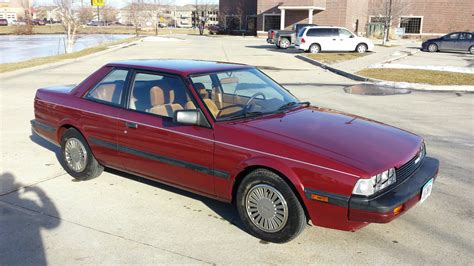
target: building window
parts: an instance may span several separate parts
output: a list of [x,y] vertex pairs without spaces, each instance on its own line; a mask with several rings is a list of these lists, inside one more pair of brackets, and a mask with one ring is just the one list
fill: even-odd
[[405,28],[405,33],[408,34],[420,34],[421,32],[422,18],[420,17],[401,17],[400,24],[400,28]]
[[370,17],[370,19],[369,23],[373,23],[384,24],[386,19],[386,17],[380,17],[382,16],[376,17],[372,17],[374,16]]
[[277,29],[276,30],[280,29],[281,14],[264,14],[264,18],[263,29],[265,31],[273,30]]

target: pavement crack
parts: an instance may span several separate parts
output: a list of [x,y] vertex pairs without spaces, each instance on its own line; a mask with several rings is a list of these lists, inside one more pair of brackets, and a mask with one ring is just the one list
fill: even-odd
[[[140,241],[120,235],[109,232],[72,221],[58,217],[58,216],[48,214],[48,213],[41,212],[37,210],[8,202],[4,200],[0,199],[0,203],[14,209],[30,215],[41,215],[50,218],[59,220],[63,222],[71,224],[100,233],[104,234],[137,244],[153,248],[164,252],[183,257],[200,262],[208,264],[215,265],[214,263],[207,261],[191,256],[179,253],[175,251],[160,247],[144,242]],[[48,180],[44,180],[36,183],[37,184]],[[55,178],[55,177],[48,179],[49,180]],[[15,192],[12,191],[8,193]],[[18,189],[14,190],[17,191]]]

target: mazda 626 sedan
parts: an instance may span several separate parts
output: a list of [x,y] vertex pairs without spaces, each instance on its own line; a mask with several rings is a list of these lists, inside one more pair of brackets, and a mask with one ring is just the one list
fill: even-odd
[[251,234],[267,241],[286,242],[297,236],[310,220],[313,225],[343,230],[354,231],[370,223],[387,223],[428,197],[439,168],[439,161],[427,156],[423,138],[406,131],[356,116],[313,106],[306,102],[301,102],[289,92],[256,68],[244,65],[216,62],[181,60],[138,60],[111,63],[104,66],[75,87],[62,86],[38,89],[34,103],[35,118],[32,122],[33,131],[62,148],[62,164],[67,172],[76,179],[85,180],[99,176],[105,167],[118,169],[184,189],[222,201],[235,204],[244,225]]

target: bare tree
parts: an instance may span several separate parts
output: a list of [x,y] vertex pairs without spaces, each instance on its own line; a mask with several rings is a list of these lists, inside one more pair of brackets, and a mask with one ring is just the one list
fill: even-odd
[[153,0],[153,1],[146,5],[146,16],[150,19],[154,26],[155,30],[155,35],[158,35],[158,31],[160,24],[160,23],[165,21],[165,14],[167,9],[168,11],[169,7],[169,6],[172,1],[168,0]]
[[128,19],[133,25],[135,29],[135,33],[138,37],[139,31],[141,24],[144,6],[143,5],[143,1],[137,0],[131,0],[131,1],[128,7]]
[[380,17],[380,21],[383,25],[383,40],[382,44],[385,45],[389,42],[390,35],[390,31],[393,25],[393,22],[399,20],[404,13],[410,9],[411,4],[404,0],[381,0],[378,5],[373,8],[373,15]]
[[86,24],[92,20],[94,19],[94,13],[92,9],[93,8],[85,7],[81,7],[78,11],[78,16],[81,23],[82,24]]
[[74,44],[77,38],[76,34],[77,30],[80,25],[80,18],[78,14],[78,9],[74,8],[73,0],[55,0],[55,3],[58,8],[58,12],[61,19],[61,22],[65,30],[66,36],[65,52],[68,53],[74,52],[73,51]]
[[217,9],[215,5],[209,4],[208,0],[196,0],[194,5],[193,18],[194,22],[194,26],[197,26],[199,30],[199,34],[202,35],[204,34],[204,30],[210,19],[211,14]]

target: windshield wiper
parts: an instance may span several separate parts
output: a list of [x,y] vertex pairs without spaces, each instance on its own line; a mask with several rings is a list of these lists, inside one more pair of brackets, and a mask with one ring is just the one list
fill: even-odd
[[303,102],[290,102],[283,105],[279,107],[277,111],[282,111],[290,108],[296,105],[301,105],[305,104],[305,105],[309,106],[311,103],[307,101]]
[[266,114],[268,114],[269,113],[261,112],[244,112],[237,115],[233,115],[218,119],[220,120],[218,121],[226,121],[235,120],[241,118],[245,118],[258,116]]

